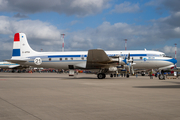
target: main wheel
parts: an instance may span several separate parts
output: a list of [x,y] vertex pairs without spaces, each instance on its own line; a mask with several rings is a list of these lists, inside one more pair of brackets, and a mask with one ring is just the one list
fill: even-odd
[[100,73],[97,75],[98,79],[102,79],[105,78],[105,74],[104,73]]
[[128,73],[126,77],[129,78],[129,74]]
[[113,76],[113,74],[110,74],[111,79]]

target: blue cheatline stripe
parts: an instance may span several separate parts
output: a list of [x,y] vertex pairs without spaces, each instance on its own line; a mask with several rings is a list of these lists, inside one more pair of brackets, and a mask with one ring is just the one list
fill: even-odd
[[[47,57],[50,58],[57,58],[70,57],[87,57],[87,55],[51,55]],[[131,58],[133,56],[147,56],[147,54],[130,54]],[[115,54],[111,55],[113,54],[108,54],[108,56],[115,56],[119,54]],[[125,55],[121,55],[123,56],[127,56],[129,54],[123,54]],[[153,55],[152,54],[152,56],[153,56]]]
[[87,57],[87,55],[50,55],[52,56],[48,56],[48,58],[55,58],[68,57]]
[[[153,55],[147,54],[149,55],[145,54],[130,54],[131,58],[133,56],[156,56],[152,54]],[[108,54],[108,56],[114,56],[118,55],[127,57],[129,55],[127,54]]]
[[[85,61],[87,60],[60,60],[62,61],[58,60],[54,60],[48,61],[49,60],[43,61],[42,59],[42,62],[74,62]],[[31,62],[35,62],[33,61],[28,61]]]
[[173,58],[172,59],[166,60],[163,61],[168,61],[173,63],[176,64],[177,62],[177,60]]
[[20,49],[13,49],[12,57],[13,56],[20,56]]
[[147,56],[147,54],[130,54],[130,56]]

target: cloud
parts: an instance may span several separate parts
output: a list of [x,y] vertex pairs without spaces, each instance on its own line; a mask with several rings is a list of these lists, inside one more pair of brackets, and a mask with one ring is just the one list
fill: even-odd
[[138,12],[140,10],[138,2],[137,4],[133,4],[129,2],[126,2],[125,0],[125,2],[118,5],[115,5],[115,8],[110,12],[123,13],[131,13]]
[[27,33],[27,34],[29,37],[30,38],[44,39],[46,40],[48,39],[55,40],[60,38],[60,31],[54,26],[49,23],[40,21],[41,20],[20,20],[14,19],[4,16],[0,16],[0,34],[13,34],[19,32]]
[[[167,45],[163,47],[161,51],[163,51],[167,56],[171,56],[171,57],[175,58],[175,48],[176,50],[175,46],[169,46]],[[176,55],[176,56],[179,61],[180,57],[179,58],[180,55],[180,48],[177,48]]]
[[161,7],[165,7],[165,9],[168,9],[172,12],[179,12],[180,10],[180,6],[179,8],[180,2],[179,0],[151,0],[151,1],[146,3],[146,5],[153,6],[157,6],[158,8]]
[[[41,48],[46,51],[50,50],[53,51],[53,49],[58,48],[61,44],[62,42],[60,36],[61,38],[61,33],[65,33],[65,31],[57,29],[58,28],[54,26],[49,23],[40,21],[41,20],[21,20],[8,17],[4,16],[0,16],[0,36],[3,36],[1,37],[0,38],[0,47],[4,50],[8,50],[6,51],[12,50],[12,46],[14,35],[15,33],[20,32],[25,33],[27,37],[29,43],[32,48],[39,51]],[[53,46],[54,45],[56,46]]]
[[56,12],[60,14],[72,15],[81,16],[85,16],[99,13],[100,12],[104,9],[109,7],[109,3],[107,2],[110,0],[42,0],[44,1],[40,0],[0,0],[0,11],[3,12],[16,12],[30,14],[40,12],[52,12],[50,11]]
[[167,24],[174,27],[179,26],[180,26],[180,21],[179,23],[180,19],[180,12],[176,12],[172,13],[170,16],[163,18],[162,18],[158,20],[159,22]]
[[20,13],[18,13],[12,17],[19,18],[27,18],[29,17],[25,15]]
[[172,11],[175,12],[180,12],[180,6],[179,8],[180,2],[179,0],[162,0],[162,4],[167,7]]

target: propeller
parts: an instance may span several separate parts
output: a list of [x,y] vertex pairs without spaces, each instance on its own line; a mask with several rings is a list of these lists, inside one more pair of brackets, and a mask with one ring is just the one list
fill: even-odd
[[128,55],[128,60],[130,60],[130,52]]

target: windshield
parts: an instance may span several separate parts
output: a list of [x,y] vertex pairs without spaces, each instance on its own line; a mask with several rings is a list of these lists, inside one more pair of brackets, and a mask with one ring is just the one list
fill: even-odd
[[166,55],[164,54],[160,54],[161,57],[166,57]]

